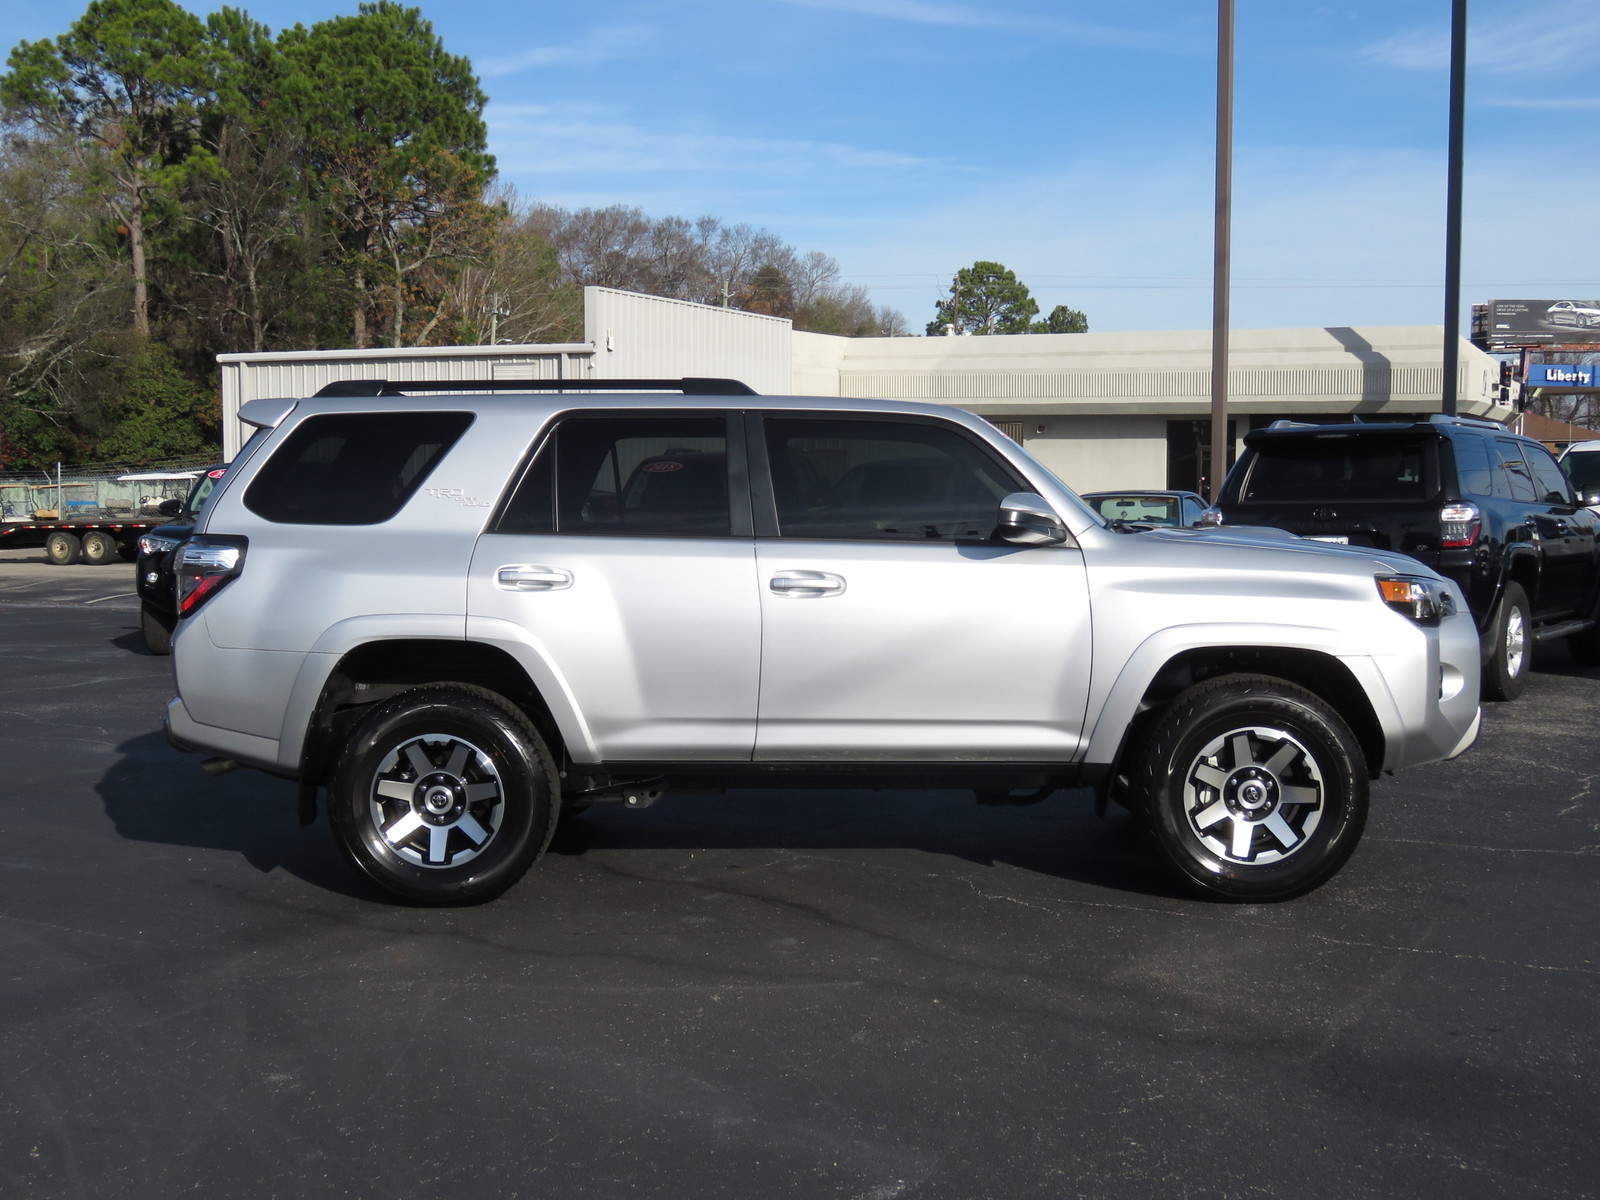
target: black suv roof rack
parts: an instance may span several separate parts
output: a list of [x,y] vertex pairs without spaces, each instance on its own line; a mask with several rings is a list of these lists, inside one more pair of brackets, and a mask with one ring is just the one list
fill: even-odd
[[685,377],[680,379],[567,379],[485,380],[474,379],[396,380],[360,379],[335,381],[318,390],[316,397],[370,397],[426,391],[478,392],[489,391],[668,391],[702,395],[758,395],[751,387],[739,380],[709,377]]

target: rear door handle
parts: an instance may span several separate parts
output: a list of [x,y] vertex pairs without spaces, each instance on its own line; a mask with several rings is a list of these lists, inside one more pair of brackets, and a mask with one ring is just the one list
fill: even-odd
[[499,568],[496,573],[496,585],[505,590],[534,591],[557,590],[570,587],[573,581],[571,572],[558,568],[536,565],[507,565]]
[[794,598],[811,598],[843,594],[847,585],[843,577],[825,572],[801,570],[779,572],[770,579],[769,588],[776,594]]

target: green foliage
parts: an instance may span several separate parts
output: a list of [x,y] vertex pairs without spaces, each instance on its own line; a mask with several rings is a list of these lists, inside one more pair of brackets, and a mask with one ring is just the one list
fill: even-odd
[[172,0],[92,0],[64,35],[15,45],[0,80],[0,464],[214,454],[217,352],[358,346],[570,341],[582,337],[582,287],[591,283],[787,316],[801,329],[849,335],[905,332],[900,314],[873,308],[865,289],[841,282],[832,258],[799,253],[770,233],[705,217],[654,219],[625,206],[571,213],[487,193],[495,172],[482,114],[487,100],[466,58],[450,54],[419,9],[388,0],[360,4],[358,12],[274,33],[241,9],[224,7],[201,20]]
[[138,462],[215,455],[218,451],[218,403],[208,389],[198,385],[180,369],[171,351],[157,342],[136,346],[117,360],[109,374],[112,397],[104,414],[109,426],[96,445],[96,456],[116,461]]
[[946,333],[946,326],[954,325],[956,334],[984,335],[1033,332],[1032,320],[1038,314],[1038,304],[1032,299],[1028,288],[1018,280],[1014,272],[996,262],[978,261],[971,267],[958,270],[952,283],[950,297],[937,303],[935,319],[928,323],[926,331],[930,336]]
[[1051,312],[1045,321],[1037,323],[1033,326],[1032,332],[1041,333],[1083,333],[1088,331],[1088,322],[1085,314],[1066,305],[1057,305]]

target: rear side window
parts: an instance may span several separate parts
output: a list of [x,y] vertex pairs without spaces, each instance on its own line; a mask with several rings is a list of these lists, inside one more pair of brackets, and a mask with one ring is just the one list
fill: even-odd
[[1494,496],[1494,472],[1491,462],[1488,446],[1483,438],[1475,436],[1461,436],[1453,440],[1455,451],[1459,487],[1464,494],[1480,496]]
[[471,423],[473,414],[461,412],[336,413],[310,417],[298,425],[251,481],[243,502],[249,510],[274,523],[321,525],[373,525],[389,520],[402,508]]
[[732,532],[726,417],[664,417],[644,416],[572,418],[562,421],[543,445],[502,512],[494,531],[504,533],[727,537]]
[[1436,439],[1380,435],[1338,434],[1263,441],[1252,448],[1256,454],[1240,498],[1247,501],[1420,501],[1429,499],[1438,492]]

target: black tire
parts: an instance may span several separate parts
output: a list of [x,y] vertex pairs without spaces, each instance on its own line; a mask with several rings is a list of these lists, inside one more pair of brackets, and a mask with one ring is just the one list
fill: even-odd
[[49,534],[46,539],[45,548],[47,559],[52,565],[69,565],[78,561],[81,553],[81,544],[77,536],[70,533],[57,531]]
[[1368,806],[1368,771],[1363,751],[1345,721],[1317,696],[1293,684],[1263,676],[1223,676],[1192,687],[1167,704],[1136,747],[1130,775],[1130,803],[1161,852],[1187,884],[1210,897],[1238,901],[1283,901],[1319,887],[1345,864],[1361,837]]
[[81,543],[81,556],[84,563],[91,565],[102,565],[112,562],[117,556],[117,540],[109,534],[101,531],[90,531],[83,535]]
[[147,650],[151,655],[162,656],[169,655],[171,651],[172,624],[162,614],[146,605],[141,607],[141,633]]
[[1531,611],[1526,593],[1519,584],[1507,582],[1490,633],[1491,640],[1483,671],[1482,698],[1493,701],[1511,701],[1520,696],[1526,688],[1531,667],[1533,644],[1531,634]]
[[330,798],[330,822],[342,850],[355,867],[390,895],[426,905],[465,905],[491,900],[518,881],[544,851],[552,837],[560,805],[557,773],[544,741],[524,713],[497,694],[471,685],[452,683],[418,688],[376,705],[356,726],[338,756]]

